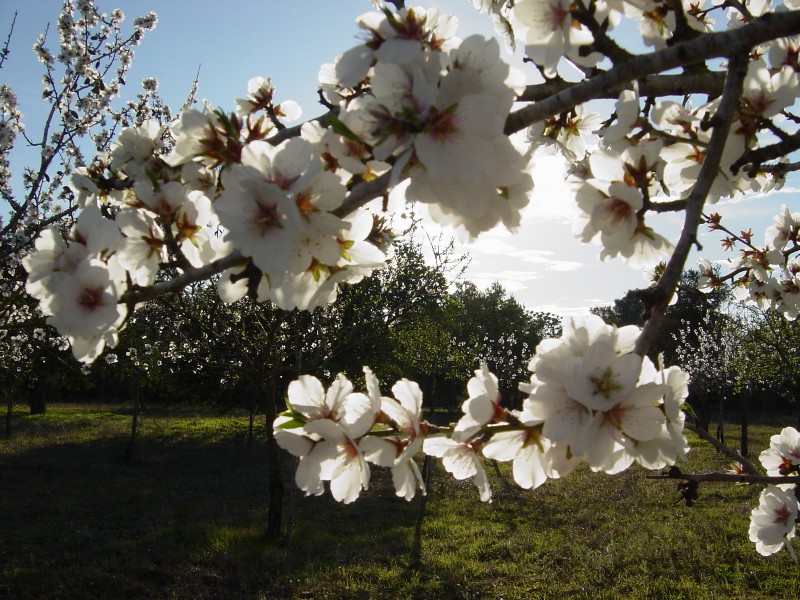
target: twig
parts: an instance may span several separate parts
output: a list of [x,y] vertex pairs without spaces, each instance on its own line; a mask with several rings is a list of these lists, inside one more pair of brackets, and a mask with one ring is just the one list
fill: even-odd
[[132,288],[125,292],[120,299],[119,303],[131,306],[144,301],[151,300],[163,295],[177,292],[189,285],[209,278],[228,269],[244,263],[247,259],[237,251],[201,267],[188,269],[178,276],[169,280],[146,287]]
[[18,11],[15,11],[12,20],[7,37],[0,52],[0,68],[2,68],[5,61],[10,53],[10,44],[18,15]]
[[702,428],[694,424],[689,423],[685,423],[684,428],[694,433],[704,440],[712,444],[718,450],[735,461],[741,464],[744,470],[750,475],[761,476],[761,471],[751,462],[734,449],[727,446],[718,440]]
[[671,469],[667,472],[659,475],[646,475],[645,479],[676,479],[695,482],[717,482],[740,483],[773,484],[795,484],[800,483],[800,476],[780,476],[750,475],[721,472],[695,473],[684,473],[677,469]]

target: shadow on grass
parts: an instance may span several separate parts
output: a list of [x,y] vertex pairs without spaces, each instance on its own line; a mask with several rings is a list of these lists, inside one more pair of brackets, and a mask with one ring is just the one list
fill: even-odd
[[[49,433],[54,439],[46,445],[25,446],[0,454],[0,512],[3,516],[0,531],[0,598],[278,598],[327,597],[314,580],[339,581],[330,598],[381,597],[375,590],[418,589],[413,597],[428,598],[428,587],[424,556],[416,568],[409,568],[418,505],[395,497],[388,470],[374,473],[369,492],[356,504],[342,506],[328,497],[296,497],[294,526],[291,539],[269,544],[264,536],[268,490],[266,450],[261,444],[248,448],[237,431],[225,437],[220,432],[194,439],[190,427],[151,423],[138,443],[134,462],[121,461],[127,440],[124,422],[105,439],[85,442],[81,428],[93,426],[93,416],[57,420],[54,413]],[[457,586],[441,568],[436,573],[437,586],[447,590]],[[28,423],[19,436],[38,429]]]
[[[189,414],[145,419],[134,463],[121,463],[130,420],[113,415],[56,417],[49,419],[20,419],[20,437],[0,443],[0,598],[401,598],[419,599],[569,597],[579,598],[648,597],[797,597],[800,585],[786,555],[768,563],[756,555],[747,539],[747,519],[758,489],[703,487],[701,501],[691,511],[677,503],[673,483],[645,481],[635,469],[613,478],[590,473],[587,468],[528,493],[498,480],[510,477],[508,465],[490,471],[495,497],[492,506],[482,505],[472,482],[454,482],[436,461],[419,540],[415,536],[419,500],[409,503],[395,496],[388,470],[374,468],[369,490],[354,504],[338,505],[329,496],[305,497],[293,488],[287,454],[287,507],[294,500],[294,524],[290,539],[268,544],[264,537],[268,491],[266,450],[262,444],[246,447],[244,421]],[[697,450],[698,467],[709,468],[719,462],[715,454]],[[420,559],[414,564],[415,542],[420,541]]]

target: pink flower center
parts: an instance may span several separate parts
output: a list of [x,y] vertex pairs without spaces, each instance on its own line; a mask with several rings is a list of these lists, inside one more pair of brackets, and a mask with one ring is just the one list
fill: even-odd
[[633,215],[633,211],[631,205],[621,199],[614,197],[608,199],[606,206],[606,210],[614,223],[618,223],[626,221]]
[[[201,227],[191,222],[187,215],[184,215],[175,223],[178,230],[178,234],[179,240],[191,239],[200,231]],[[152,251],[152,245],[151,247],[151,253]]]
[[295,200],[297,206],[301,214],[306,217],[314,211],[314,206],[312,198],[307,192],[301,192],[296,195]]
[[266,204],[258,203],[257,208],[254,215],[253,222],[259,229],[262,234],[266,233],[276,228],[280,227],[280,214],[276,204]]
[[360,143],[356,141],[352,140],[347,140],[344,142],[345,150],[345,155],[349,157],[354,157],[359,159],[364,158],[367,154],[365,147]]
[[565,21],[569,14],[569,11],[562,7],[560,1],[555,4],[550,4],[550,26],[552,31],[557,31],[562,28]]
[[774,517],[773,522],[787,525],[791,516],[791,512],[787,506],[781,504],[781,507],[774,512]]
[[348,437],[343,445],[344,454],[351,460],[355,460],[359,457],[359,452],[357,448],[354,443]]
[[441,143],[451,141],[455,138],[455,134],[458,132],[459,120],[455,113],[456,104],[440,112],[433,109],[431,117],[425,127],[425,131],[435,140]]
[[290,177],[281,173],[276,172],[274,176],[267,179],[267,181],[276,185],[281,189],[285,191],[289,189],[297,180],[299,176]]
[[103,305],[102,299],[103,295],[103,289],[98,287],[96,288],[84,288],[81,292],[78,299],[78,304],[84,309],[89,312],[94,312],[95,310]]
[[607,411],[601,412],[603,424],[609,425],[615,429],[622,429],[622,419],[625,414],[625,410],[619,403]]

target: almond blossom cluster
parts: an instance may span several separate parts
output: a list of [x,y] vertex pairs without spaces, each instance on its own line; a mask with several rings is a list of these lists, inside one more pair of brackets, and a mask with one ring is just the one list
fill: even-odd
[[[125,292],[151,287],[162,269],[191,270],[224,258],[230,266],[217,283],[222,299],[233,303],[250,291],[261,301],[270,300],[282,307],[310,309],[335,300],[338,283],[358,280],[384,264],[384,252],[367,239],[373,232],[373,217],[361,210],[341,218],[334,213],[345,197],[345,187],[340,176],[325,169],[318,147],[303,138],[292,138],[275,145],[263,140],[276,127],[269,120],[252,116],[258,111],[284,114],[270,102],[239,102],[253,111],[243,118],[209,110],[186,110],[171,129],[151,120],[123,130],[109,152],[73,176],[72,189],[82,210],[66,238],[54,228],[44,232],[36,242],[36,251],[25,259],[28,293],[37,298],[52,324],[71,341],[75,356],[90,363],[108,346],[113,347],[127,315]],[[263,80],[254,80],[250,95],[257,94]]]
[[521,92],[524,79],[501,59],[498,41],[471,35],[462,41],[454,37],[455,19],[440,15],[436,9],[407,8],[398,12],[368,13],[356,20],[367,41],[340,56],[335,64],[323,66],[321,83],[328,96],[340,100],[340,119],[347,129],[372,150],[375,159],[391,162],[393,178],[410,178],[405,198],[428,205],[432,217],[473,237],[501,223],[513,230],[520,222],[520,209],[527,205],[533,182],[527,171],[529,159],[504,133],[505,122],[516,96]]
[[284,121],[299,116],[299,107],[290,101],[277,104],[270,79],[254,78],[232,114],[209,108],[186,109],[169,128],[152,119],[122,130],[110,150],[73,176],[72,189],[83,211],[77,223],[95,223],[103,238],[99,243],[75,228],[64,240],[53,229],[37,240],[38,255],[27,258],[28,292],[40,301],[51,322],[72,340],[76,357],[92,362],[107,345],[113,347],[128,310],[135,308],[137,290],[154,288],[158,274],[169,268],[181,273],[217,264],[219,296],[231,303],[247,295],[289,309],[311,309],[335,301],[339,284],[356,282],[384,264],[385,253],[372,215],[357,206],[344,207],[348,186],[369,182],[388,170],[393,181],[411,177],[407,198],[436,204],[440,215],[474,235],[501,222],[515,227],[532,183],[525,156],[505,136],[502,128],[517,92],[507,65],[500,60],[498,43],[472,36],[463,42],[451,36],[455,23],[432,12],[412,8],[398,13],[368,13],[358,21],[373,39],[340,57],[328,95],[339,99],[338,116],[329,130],[316,121],[304,124],[296,137],[283,137]]
[[[796,561],[797,557],[791,541],[797,534],[796,526],[800,507],[795,491],[796,484],[767,485],[760,496],[759,506],[752,510],[749,534],[750,540],[756,544],[756,548],[759,553],[766,556],[776,553],[785,547]],[[771,437],[770,448],[762,452],[759,458],[768,475],[777,477],[781,476],[785,477],[800,474],[800,433],[792,427],[787,427],[779,434]]]
[[561,338],[542,341],[530,366],[531,382],[519,385],[528,395],[519,411],[503,408],[497,378],[483,363],[468,382],[462,417],[451,428],[436,427],[422,419],[422,392],[416,383],[402,379],[392,389],[394,397],[381,396],[376,377],[365,367],[367,393],[354,392],[352,384],[341,374],[326,392],[318,379],[307,375],[289,384],[287,410],[273,422],[278,444],[300,459],[294,480],[306,494],[322,494],[327,481],[335,500],[353,502],[369,484],[370,464],[391,468],[397,495],[412,499],[417,485],[424,492],[424,484],[413,458],[419,452],[442,459],[445,469],[459,480],[472,479],[485,503],[493,498],[482,458],[513,462],[513,479],[524,489],[534,489],[550,478],[565,477],[584,461],[592,470],[618,474],[636,462],[649,469],[661,469],[685,458],[689,449],[683,433],[684,415],[680,408],[687,395],[687,375],[676,367],[659,370],[647,359],[632,353],[638,327],[615,328],[594,317],[570,321]]
[[[531,128],[528,135],[533,144],[543,143],[559,152],[571,163],[571,180],[580,214],[573,230],[583,242],[598,240],[602,247],[600,258],[621,257],[635,267],[649,267],[669,257],[673,249],[673,244],[646,224],[647,213],[671,210],[670,203],[687,201],[704,163],[711,130],[704,124],[718,111],[719,99],[694,108],[669,100],[656,100],[646,117],[642,117],[638,89],[622,91],[616,103],[616,119],[591,131],[587,128],[599,121],[599,115],[576,112],[562,121],[552,119],[544,129],[540,126]],[[746,152],[754,152],[768,135],[762,131],[764,121],[794,103],[799,76],[792,67],[785,65],[770,66],[762,61],[752,61],[744,81],[744,91],[722,154],[721,160],[705,201],[711,203],[748,192],[765,192],[781,183],[770,173],[739,169],[736,164]],[[588,146],[588,140],[594,134],[599,139],[597,146]]]
[[700,289],[707,292],[718,288],[728,279],[732,280],[734,296],[739,300],[756,305],[763,309],[775,309],[790,320],[795,320],[800,312],[800,263],[796,255],[800,245],[800,212],[793,212],[784,204],[764,234],[764,246],[755,245],[751,230],[735,234],[724,227],[718,214],[711,215],[707,221],[711,230],[722,230],[730,235],[723,240],[723,245],[730,251],[738,249],[738,258],[729,260],[727,265],[730,275],[721,275],[711,262],[704,258],[698,262],[701,274]]
[[[683,206],[693,188],[704,163],[713,128],[709,126],[720,107],[719,96],[698,105],[691,99],[681,102],[653,97],[642,98],[636,81],[618,95],[613,115],[607,120],[579,105],[563,113],[550,115],[529,127],[527,135],[532,147],[560,153],[570,164],[571,182],[580,214],[573,230],[583,242],[600,241],[602,258],[621,257],[635,267],[650,267],[671,256],[673,244],[647,224],[647,213],[671,211]],[[714,31],[712,15],[723,8],[698,4],[684,10],[656,2],[616,2],[525,0],[499,5],[514,33],[525,42],[525,52],[546,79],[555,81],[566,62],[583,70],[597,66],[604,58],[616,63],[632,55],[609,36],[625,17],[639,22],[645,43],[660,49],[689,35],[685,27],[697,32]],[[798,84],[795,38],[780,38],[761,45],[749,62],[742,91],[725,146],[705,201],[711,203],[748,192],[766,192],[781,184],[786,172],[748,160],[761,149],[796,133],[796,119],[782,120],[782,113],[796,103]],[[761,2],[757,8],[739,6],[728,8],[728,27],[735,28],[763,13],[769,5]],[[770,121],[777,117],[780,125],[773,127]]]
[[[324,492],[323,482],[329,482],[331,493],[336,500],[346,503],[356,500],[362,490],[367,489],[370,477],[370,463],[390,468],[397,494],[409,500],[414,498],[418,485],[425,494],[424,482],[414,459],[420,448],[427,426],[421,421],[422,393],[417,384],[408,380],[400,380],[392,387],[393,397],[381,396],[378,381],[369,368],[364,367],[367,393],[355,392],[351,382],[340,374],[326,392],[317,377],[305,375],[289,384],[287,402],[289,409],[274,421],[276,442],[299,459],[295,480],[299,488],[308,494],[319,495]],[[379,419],[383,423],[391,423],[392,427],[373,430]]]

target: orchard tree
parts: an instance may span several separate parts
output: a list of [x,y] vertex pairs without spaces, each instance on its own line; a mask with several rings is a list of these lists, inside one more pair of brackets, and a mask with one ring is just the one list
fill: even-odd
[[[402,348],[403,343],[414,343],[408,337],[410,328],[417,328],[422,320],[438,320],[446,304],[450,278],[458,275],[463,271],[465,257],[456,255],[453,243],[436,240],[421,241],[427,236],[415,223],[410,230],[396,239],[386,266],[373,276],[346,288],[337,302],[331,305],[332,313],[330,320],[332,327],[338,327],[329,343],[330,357],[324,365],[334,373],[343,372],[352,377],[360,377],[364,362],[371,362],[378,374],[385,379],[399,376],[397,364],[403,360],[398,355],[418,352],[417,358],[406,363],[407,367],[415,364],[413,374],[417,376],[429,370],[423,364],[436,359],[426,353],[426,349]],[[426,244],[430,252],[426,259]]]
[[[513,462],[514,479],[525,489],[568,474],[583,462],[596,472],[619,473],[635,462],[653,470],[672,466],[688,452],[681,406],[687,394],[687,374],[678,367],[657,365],[647,358],[704,219],[723,227],[717,215],[704,217],[705,206],[720,199],[775,189],[800,164],[792,159],[800,144],[797,122],[799,11],[797,1],[700,4],[582,0],[506,0],[473,2],[492,16],[510,46],[524,44],[529,79],[503,62],[499,42],[472,35],[456,36],[456,20],[435,10],[405,8],[400,0],[357,18],[362,41],[320,69],[319,88],[327,113],[296,128],[283,123],[292,108],[264,77],[253,78],[233,111],[208,106],[185,110],[169,128],[153,120],[123,130],[109,148],[72,178],[81,212],[66,237],[47,229],[23,264],[28,272],[26,288],[81,361],[90,362],[115,344],[130,315],[143,302],[217,275],[220,298],[231,303],[248,296],[287,309],[312,310],[333,303],[342,284],[360,281],[385,265],[385,250],[373,228],[387,193],[426,206],[432,217],[471,238],[500,224],[514,231],[534,191],[530,168],[542,148],[556,149],[570,164],[570,184],[580,214],[576,230],[582,242],[600,241],[600,258],[625,260],[636,268],[666,260],[655,284],[641,295],[647,320],[641,328],[609,326],[596,316],[566,320],[561,337],[541,341],[520,389],[527,395],[519,412],[504,407],[497,377],[482,363],[468,383],[463,415],[454,427],[439,428],[421,419],[422,391],[417,383],[402,377],[385,397],[374,373],[365,366],[363,393],[341,374],[327,388],[314,376],[302,375],[288,385],[289,410],[274,421],[276,442],[299,458],[295,481],[306,494],[322,494],[327,486],[336,500],[352,503],[368,485],[371,465],[390,468],[398,495],[411,499],[423,483],[414,458],[418,451],[440,458],[456,479],[472,479],[485,502],[492,498],[481,456]],[[701,288],[710,288],[728,276],[742,295],[794,318],[800,306],[796,256],[799,216],[785,209],[759,248],[748,233],[730,241],[743,249],[730,274],[719,278],[702,264]],[[799,504],[787,487],[798,483],[800,433],[787,427],[761,456],[767,474],[734,451],[746,473],[712,478],[768,484],[751,518],[750,538],[763,555],[791,546]],[[674,242],[652,228],[653,213],[676,212],[684,218],[683,230]],[[626,44],[617,27],[625,19],[638,23],[642,46]],[[668,473],[694,486],[712,476],[684,473],[675,466]],[[591,100],[615,99],[614,110],[599,116]],[[568,64],[584,75],[575,83],[559,76]]]
[[[37,303],[25,293],[26,275],[21,263],[39,235],[67,234],[81,200],[80,182],[69,177],[80,168],[85,168],[95,153],[107,151],[112,140],[124,126],[154,118],[169,121],[172,115],[158,96],[155,80],[146,80],[137,98],[121,105],[113,103],[119,97],[132,62],[135,48],[157,21],[154,12],[136,19],[128,29],[124,24],[125,16],[119,9],[107,14],[99,12],[94,2],[64,2],[54,28],[36,39],[33,49],[42,67],[42,100],[47,108],[43,122],[35,127],[26,126],[13,89],[7,83],[0,84],[0,288],[0,378],[10,382],[3,387],[7,397],[9,415],[21,381],[35,381],[38,389],[29,395],[32,412],[43,412],[48,374],[63,358],[58,351],[68,348],[68,342],[47,325]],[[11,164],[11,151],[20,144],[36,150],[38,155],[32,164],[21,166]],[[16,19],[15,14],[0,53],[0,70],[10,57]],[[15,174],[21,185],[13,185]]]
[[788,394],[795,407],[797,420],[796,427],[800,430],[800,350],[800,323],[796,320],[787,320],[775,309],[765,310],[750,305],[743,313],[742,320],[746,325],[746,334],[741,341],[742,354],[747,357],[736,366],[759,388],[770,395],[776,401]]
[[741,334],[738,325],[729,318],[714,318],[722,315],[707,314],[704,323],[699,327],[692,327],[689,322],[684,321],[682,326],[675,335],[677,362],[689,375],[689,401],[694,410],[698,422],[705,430],[709,429],[712,400],[716,400],[719,411],[717,438],[724,442],[724,427],[723,412],[726,401],[735,393],[749,386],[745,378],[745,372],[738,368],[743,361],[743,348]]
[[480,290],[473,282],[459,282],[453,295],[459,306],[452,336],[454,345],[460,346],[462,352],[472,359],[469,369],[476,369],[483,361],[497,376],[501,383],[501,392],[510,407],[519,395],[516,383],[526,377],[529,359],[537,345],[544,339],[559,336],[561,332],[560,318],[553,314],[529,311],[508,294],[499,282],[495,282],[485,290]]

